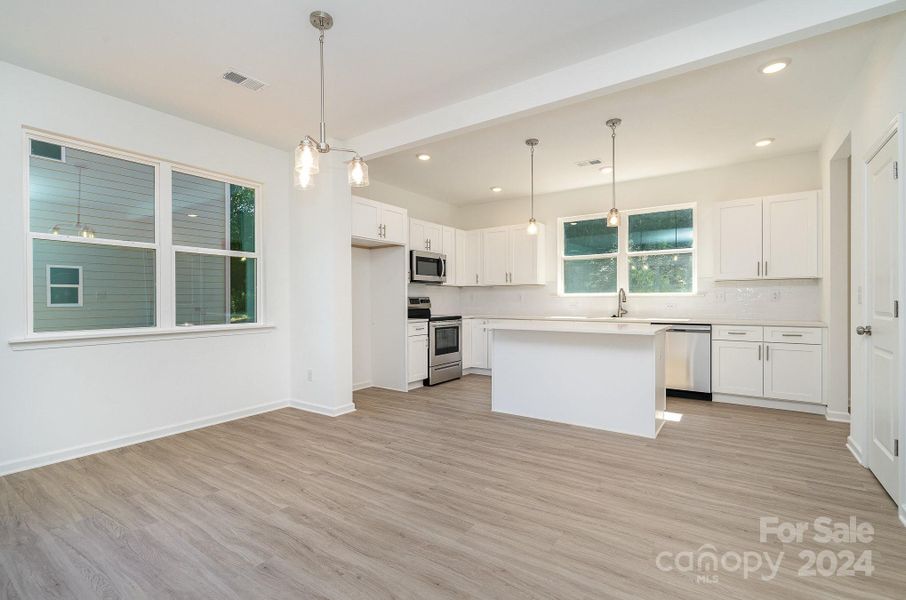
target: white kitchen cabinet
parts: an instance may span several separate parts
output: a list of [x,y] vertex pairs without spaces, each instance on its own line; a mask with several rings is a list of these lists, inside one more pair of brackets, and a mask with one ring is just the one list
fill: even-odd
[[419,250],[440,253],[444,253],[443,242],[443,226],[435,223],[413,219],[409,219],[409,244],[411,250]]
[[814,403],[822,403],[821,368],[822,349],[820,345],[787,343],[765,343],[764,348],[764,396],[768,398]]
[[819,251],[819,220],[818,191],[804,192],[763,198],[763,263],[762,276],[769,279],[818,277],[819,273],[818,255]]
[[456,240],[457,230],[450,227],[442,226],[442,250],[446,257],[446,281],[444,285],[451,286],[460,286],[458,276],[457,265],[458,261],[457,244]]
[[715,246],[717,251],[716,278],[734,280],[761,278],[762,244],[762,198],[753,199],[735,200],[718,204],[715,222],[716,226]]
[[428,377],[428,335],[415,335],[408,337],[408,382],[411,383],[422,381]]
[[488,345],[489,339],[487,326],[489,320],[481,319],[471,319],[471,368],[490,369]]
[[472,349],[471,345],[472,335],[473,319],[463,319],[462,328],[461,351],[462,349],[462,368],[467,369],[472,367]]
[[482,230],[482,247],[483,255],[482,284],[487,285],[505,285],[509,283],[510,271],[509,265],[510,237],[510,227],[496,227]]
[[819,267],[820,211],[818,191],[796,193],[724,202],[717,204],[715,224],[715,272],[717,280],[737,280],[814,278],[820,276]]
[[538,232],[534,235],[529,235],[524,225],[510,227],[509,238],[510,285],[544,284],[544,224],[538,224]]
[[362,241],[376,242],[385,244],[404,245],[406,241],[407,211],[402,208],[359,197],[352,197],[352,237]]
[[461,286],[476,286],[483,284],[482,275],[483,254],[482,249],[482,231],[463,231],[456,231],[456,254],[457,284]]
[[712,392],[736,395],[760,397],[763,395],[763,355],[762,344],[758,342],[715,340],[712,344]]

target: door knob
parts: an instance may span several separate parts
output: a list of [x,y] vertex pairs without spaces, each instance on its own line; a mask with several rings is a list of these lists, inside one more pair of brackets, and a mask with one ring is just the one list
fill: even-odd
[[861,336],[862,335],[866,335],[871,336],[872,334],[872,329],[871,325],[866,325],[868,326],[858,326],[856,329],[856,333]]

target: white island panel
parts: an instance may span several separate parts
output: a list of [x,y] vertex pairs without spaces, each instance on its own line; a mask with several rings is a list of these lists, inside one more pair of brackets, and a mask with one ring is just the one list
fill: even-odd
[[489,324],[493,337],[492,411],[652,438],[656,437],[662,425],[666,403],[664,371],[665,327],[637,324],[584,324],[580,327],[553,322],[500,321]]

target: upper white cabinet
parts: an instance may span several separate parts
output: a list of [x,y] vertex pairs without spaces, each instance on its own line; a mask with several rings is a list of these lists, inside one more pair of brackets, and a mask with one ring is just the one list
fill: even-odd
[[483,283],[481,275],[483,261],[482,244],[482,231],[467,231],[457,230],[456,235],[456,273],[457,285],[464,286],[477,286]]
[[483,272],[482,284],[487,285],[523,285],[544,283],[544,227],[540,223],[537,235],[528,235],[525,225],[493,228],[482,230]]
[[407,211],[402,208],[359,197],[352,197],[352,237],[363,242],[373,242],[369,245],[391,244],[396,245],[405,245],[407,228]]
[[798,278],[819,276],[819,214],[818,191],[767,197],[763,199],[763,278]]
[[716,279],[729,280],[811,278],[820,277],[819,264],[819,196],[816,191],[723,202],[716,205],[715,269]]
[[414,219],[410,219],[409,228],[409,246],[411,250],[420,250],[441,253],[445,252],[443,244],[443,226],[438,224]]

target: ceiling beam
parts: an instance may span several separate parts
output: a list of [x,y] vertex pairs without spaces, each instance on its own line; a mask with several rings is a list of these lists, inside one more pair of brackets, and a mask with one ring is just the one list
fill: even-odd
[[436,109],[366,133],[347,141],[347,145],[356,148],[365,158],[373,158],[488,126],[492,124],[628,88],[881,17],[906,9],[905,0],[765,0],[748,7],[496,90]]

